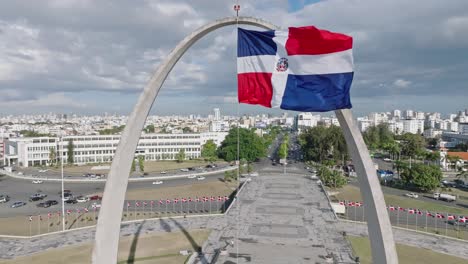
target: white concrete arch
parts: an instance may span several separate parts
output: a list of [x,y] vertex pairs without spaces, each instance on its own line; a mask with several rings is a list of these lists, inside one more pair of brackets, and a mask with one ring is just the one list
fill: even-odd
[[[198,40],[210,32],[222,27],[237,24],[252,25],[267,29],[278,29],[278,27],[268,22],[251,17],[230,17],[214,21],[196,30],[181,41],[158,67],[141,94],[128,120],[115,154],[104,190],[102,205],[98,220],[92,258],[93,264],[115,264],[117,260],[118,246],[121,220],[132,160],[143,128],[147,117],[162,85],[170,71],[186,51]],[[356,170],[359,175],[364,199],[365,208],[370,220],[368,225],[374,259],[374,263],[398,263],[390,224],[386,210],[382,192],[370,159],[367,149],[363,143],[362,136],[353,122],[351,112],[347,110],[335,111],[345,132],[347,142],[350,147],[350,152],[354,162],[358,161],[356,165]]]

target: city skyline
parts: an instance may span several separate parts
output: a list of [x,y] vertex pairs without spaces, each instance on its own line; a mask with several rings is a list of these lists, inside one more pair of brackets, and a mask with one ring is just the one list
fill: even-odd
[[[196,5],[186,1],[135,2],[122,0],[117,3],[103,1],[99,3],[68,1],[46,1],[39,3],[10,2],[1,4],[0,37],[3,49],[0,53],[0,89],[2,93],[0,105],[4,114],[71,112],[87,114],[110,112],[129,114],[149,76],[174,46],[191,31],[212,19],[233,15],[232,1],[197,1]],[[468,52],[466,32],[468,18],[463,12],[468,4],[463,1],[452,1],[448,4],[437,1],[424,2],[425,9],[420,9],[420,2],[388,1],[377,3],[370,1],[277,1],[241,2],[241,15],[260,17],[282,27],[312,25],[349,34],[354,37],[356,74],[351,91],[353,110],[357,115],[373,111],[390,111],[394,109],[422,109],[426,111],[447,113],[466,108],[468,99],[463,69],[468,65],[468,60],[458,55]],[[216,107],[222,108],[224,113],[237,113],[236,99],[235,26],[215,32],[201,40],[185,55],[169,76],[151,114],[163,115],[174,114],[207,113]],[[284,111],[241,104],[239,113],[280,113]],[[404,9],[408,12],[391,12]],[[126,17],[120,15],[125,9]],[[384,15],[390,12],[391,18]]]

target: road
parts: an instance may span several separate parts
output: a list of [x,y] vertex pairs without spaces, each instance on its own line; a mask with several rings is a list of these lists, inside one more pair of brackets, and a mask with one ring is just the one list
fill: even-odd
[[[52,211],[61,211],[60,194],[62,185],[58,182],[45,182],[41,184],[34,184],[28,180],[17,179],[5,176],[0,176],[0,194],[5,194],[11,197],[9,202],[0,204],[0,218],[21,215],[29,215],[46,214]],[[160,185],[154,185],[149,182],[129,182],[128,190],[145,189],[155,189],[176,186],[189,185],[198,180],[184,178],[179,179],[164,180],[164,183]],[[84,182],[82,183],[65,183],[65,189],[71,190],[75,196],[80,195],[87,195],[103,191],[105,184],[104,182],[90,183]],[[42,201],[32,202],[28,202],[29,196],[39,192],[47,195],[46,200],[57,200],[60,204],[45,208],[39,208],[35,205]],[[72,205],[66,204],[65,209],[75,210],[79,208],[89,207],[93,202],[79,203]],[[206,175],[204,182],[217,181],[224,178],[224,174],[220,174]],[[19,208],[9,208],[14,201],[23,201],[28,204]]]

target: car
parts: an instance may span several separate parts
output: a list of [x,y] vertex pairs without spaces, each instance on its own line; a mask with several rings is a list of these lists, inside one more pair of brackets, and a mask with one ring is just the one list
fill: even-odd
[[46,195],[41,193],[38,193],[31,195],[29,199],[29,201],[36,201],[44,199],[44,198],[48,196]]
[[77,200],[73,198],[71,198],[67,200],[66,199],[65,203],[70,204],[76,204],[77,202]]
[[188,170],[190,171],[194,171],[196,169],[192,167],[189,167]]
[[180,170],[180,171],[185,172],[189,172],[189,169],[185,168],[181,169]]
[[383,161],[389,162],[393,161],[389,158],[384,158]]
[[418,194],[412,193],[406,193],[405,196],[412,198],[418,198],[419,197]]
[[[71,190],[66,189],[64,190],[63,191],[64,194],[71,193]],[[63,193],[61,191],[57,193],[60,195]]]
[[102,200],[102,197],[98,195],[91,195],[93,196],[89,196],[89,200]]
[[167,174],[167,171],[161,171],[160,174]]
[[319,180],[319,177],[315,175],[311,175],[310,178],[310,179],[315,180]]
[[69,200],[74,200],[74,197],[71,195],[67,196],[66,195],[63,199],[63,201],[67,202]]
[[44,182],[41,180],[33,180],[32,183],[37,184],[41,184]]
[[163,184],[163,181],[159,180],[160,181],[155,181],[151,183],[154,185],[158,185]]
[[94,209],[95,208],[101,208],[101,204],[95,202],[96,203],[94,203],[90,206]]
[[197,179],[197,180],[201,181],[199,180],[203,180],[206,178],[202,176],[198,176]]
[[39,170],[38,172],[43,173],[43,172],[47,172],[49,170],[47,169],[41,169],[43,170]]
[[38,207],[42,207],[47,208],[53,205],[55,205],[59,203],[55,200],[47,200],[49,201],[42,202],[37,204],[36,206]]
[[252,172],[248,175],[251,176],[255,177],[259,176],[258,172]]
[[21,207],[25,205],[26,205],[26,203],[21,201],[17,201],[13,203],[10,207],[12,208],[16,208]]
[[198,177],[195,175],[190,175],[186,178],[192,179]]
[[1,195],[0,198],[0,203],[5,203],[9,201],[10,199],[11,198],[7,195]]
[[76,201],[80,203],[87,202],[90,200],[88,197],[80,196],[76,198]]

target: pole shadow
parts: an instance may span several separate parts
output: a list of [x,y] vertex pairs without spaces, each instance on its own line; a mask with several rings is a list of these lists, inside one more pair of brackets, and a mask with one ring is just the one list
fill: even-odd
[[130,249],[129,255],[127,260],[127,264],[131,264],[135,263],[135,257],[138,241],[138,239],[144,224],[145,224],[146,220],[144,220],[140,225],[137,230],[137,231],[134,236],[132,242]]
[[174,219],[170,218],[170,219],[182,232],[188,240],[192,247],[195,252],[197,252],[201,261],[201,263],[209,263],[206,259],[202,251],[202,247],[199,245],[198,244],[184,227],[178,222]]

